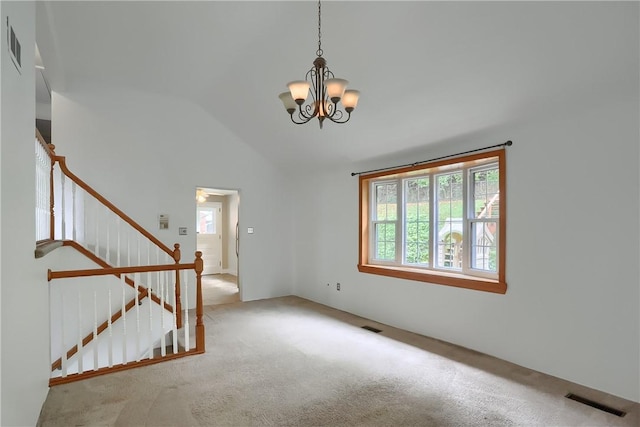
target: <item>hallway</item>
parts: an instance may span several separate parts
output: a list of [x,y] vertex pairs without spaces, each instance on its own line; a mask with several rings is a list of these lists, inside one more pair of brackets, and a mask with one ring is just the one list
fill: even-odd
[[237,276],[229,274],[215,274],[202,276],[203,306],[210,306],[240,302],[239,291],[237,283]]

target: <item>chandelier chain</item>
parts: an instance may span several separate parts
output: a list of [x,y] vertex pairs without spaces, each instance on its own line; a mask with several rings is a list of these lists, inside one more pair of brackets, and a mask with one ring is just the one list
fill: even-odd
[[318,49],[316,53],[318,57],[322,56],[323,52],[322,48],[321,47],[321,5],[320,0],[318,0]]

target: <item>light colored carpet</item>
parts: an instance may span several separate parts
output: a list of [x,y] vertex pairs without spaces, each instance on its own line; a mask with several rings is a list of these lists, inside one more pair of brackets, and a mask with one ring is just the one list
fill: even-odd
[[[51,388],[38,424],[45,426],[410,426],[638,426],[640,405],[592,390],[468,350],[373,322],[296,297],[274,299],[209,307],[205,310],[207,353]],[[574,392],[629,412],[625,417],[620,418],[564,398],[566,392]],[[378,334],[362,329],[363,324],[384,330]]]
[[240,302],[239,291],[237,283],[237,277],[229,274],[218,274],[214,275],[207,275],[202,277],[203,305],[207,306]]

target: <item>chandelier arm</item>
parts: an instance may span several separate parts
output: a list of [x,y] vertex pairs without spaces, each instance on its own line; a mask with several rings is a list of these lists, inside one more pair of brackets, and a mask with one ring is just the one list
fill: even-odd
[[347,116],[346,119],[342,120],[344,116],[344,115],[341,110],[336,110],[341,114],[336,118],[333,117],[335,116],[327,116],[327,118],[333,122],[338,124],[342,124],[348,122],[350,118],[351,114],[350,112],[347,112]]
[[299,106],[298,116],[303,119],[309,120],[312,118],[316,117],[318,113],[317,108],[317,103],[314,102],[313,104],[308,104],[304,105],[304,111],[302,105]]
[[303,124],[307,123],[316,116],[301,116],[299,112],[297,117],[301,119],[298,122],[295,117],[294,119],[294,114],[292,113],[291,112],[290,117],[292,122],[296,124]]

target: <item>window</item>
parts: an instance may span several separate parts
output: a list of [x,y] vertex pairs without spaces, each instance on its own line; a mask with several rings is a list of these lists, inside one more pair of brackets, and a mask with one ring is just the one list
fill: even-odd
[[505,270],[506,217],[505,213],[506,185],[504,149],[429,164],[392,170],[360,177],[360,255],[358,269],[362,272],[500,293],[506,293]]
[[216,221],[217,209],[213,207],[207,207],[197,206],[197,215],[196,234],[216,234]]

